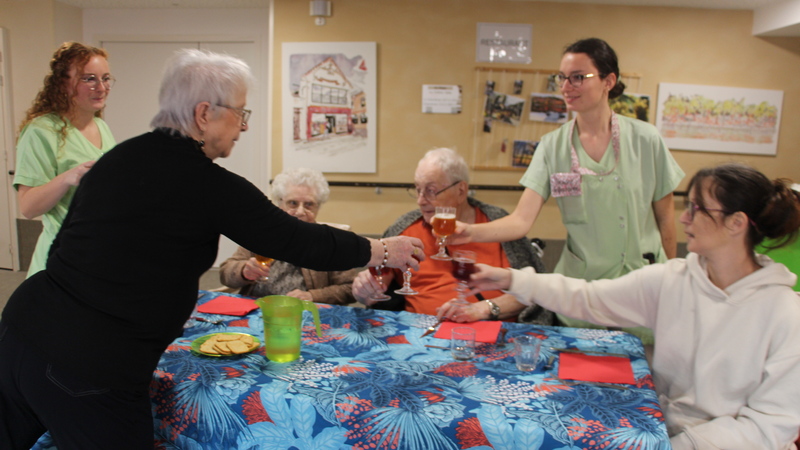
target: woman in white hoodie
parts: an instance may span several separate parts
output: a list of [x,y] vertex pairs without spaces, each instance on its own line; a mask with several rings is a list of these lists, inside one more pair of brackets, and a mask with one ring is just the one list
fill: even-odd
[[589,282],[556,274],[535,274],[532,269],[512,270],[480,265],[471,283],[475,290],[506,289],[525,304],[533,302],[558,313],[608,326],[645,326],[655,330],[653,366],[654,379],[674,449],[794,449],[800,423],[800,298],[792,289],[797,277],[784,266],[752,251],[765,238],[776,239],[776,247],[795,240],[800,226],[800,196],[789,188],[786,180],[771,181],[758,171],[742,165],[728,164],[700,171],[691,179],[686,210],[679,216],[687,235],[688,258],[674,259],[662,264],[647,266],[616,279]]

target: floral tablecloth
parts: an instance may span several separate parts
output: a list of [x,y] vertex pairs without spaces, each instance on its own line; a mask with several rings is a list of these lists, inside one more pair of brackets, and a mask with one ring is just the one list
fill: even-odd
[[[249,355],[216,358],[193,354],[189,346],[195,338],[219,331],[247,332],[263,339],[263,324],[259,309],[244,317],[201,315],[208,320],[224,319],[223,324],[197,322],[163,354],[151,387],[156,434],[156,449],[398,449],[421,450],[454,449],[670,449],[667,433],[641,343],[636,337],[622,332],[504,323],[508,340],[526,333],[543,340],[537,371],[520,372],[514,364],[513,345],[478,344],[476,359],[466,362],[454,361],[448,349],[426,348],[425,344],[447,346],[449,342],[429,336],[420,337],[436,317],[404,312],[394,312],[320,304],[319,309],[324,336],[317,338],[310,314],[305,312],[301,360],[291,363],[273,363],[265,358],[263,346]],[[588,383],[569,385],[557,378],[558,354],[550,348],[574,348],[629,355],[636,383],[623,390]],[[219,294],[207,293],[199,301],[207,301]],[[552,369],[543,367],[554,356]]]

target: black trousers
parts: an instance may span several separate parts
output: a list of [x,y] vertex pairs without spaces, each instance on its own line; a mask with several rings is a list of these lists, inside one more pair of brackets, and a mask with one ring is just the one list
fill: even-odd
[[154,442],[153,418],[147,389],[122,390],[94,386],[71,374],[61,371],[40,357],[9,329],[4,323],[0,321],[0,448],[28,450],[46,430],[50,432],[55,444],[59,450],[83,449],[126,449],[137,450],[152,449]]

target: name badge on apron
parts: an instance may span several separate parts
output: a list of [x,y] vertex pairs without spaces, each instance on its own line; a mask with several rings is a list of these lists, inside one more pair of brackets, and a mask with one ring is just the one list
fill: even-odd
[[[582,175],[595,175],[604,176],[614,171],[619,161],[620,145],[620,134],[618,120],[616,114],[612,111],[611,118],[612,144],[615,155],[615,160],[614,165],[609,171],[599,174],[587,168],[580,167],[576,150],[572,144],[571,149],[571,172],[553,173],[550,177],[550,184],[551,196],[555,197],[578,196],[582,196],[581,179]],[[573,121],[570,128],[570,136],[573,136],[576,119]]]
[[553,173],[550,177],[551,196],[555,197],[576,196],[582,195],[581,180],[581,173]]

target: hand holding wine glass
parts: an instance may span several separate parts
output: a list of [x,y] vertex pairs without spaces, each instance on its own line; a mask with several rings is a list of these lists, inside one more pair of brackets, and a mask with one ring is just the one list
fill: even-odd
[[[270,266],[274,260],[275,259],[255,254],[255,258],[262,268],[269,268]],[[269,276],[263,276],[258,279],[258,281],[265,281],[269,280]]]
[[[385,289],[386,285],[384,282],[384,276],[387,275],[389,269],[383,266],[379,266],[377,267],[369,267],[369,272],[381,286]],[[384,301],[389,300],[392,298],[384,292],[380,292],[370,296],[369,300],[378,301]]]
[[433,259],[447,261],[452,259],[446,252],[446,243],[447,237],[455,232],[456,218],[456,207],[445,207],[437,206],[435,209],[435,214],[431,221],[431,225],[435,234],[438,238],[438,253],[430,257]]

